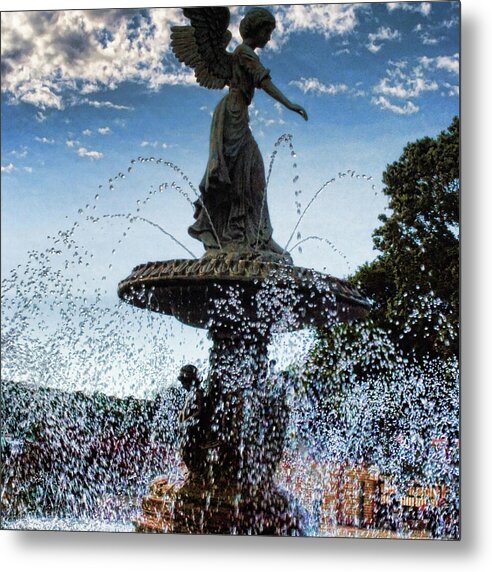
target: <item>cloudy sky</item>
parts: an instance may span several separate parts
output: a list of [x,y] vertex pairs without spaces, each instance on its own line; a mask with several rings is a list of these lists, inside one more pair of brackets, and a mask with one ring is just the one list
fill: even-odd
[[[88,270],[97,284],[104,278],[108,303],[116,302],[116,285],[136,264],[151,260],[202,255],[202,246],[187,235],[186,229],[193,221],[191,204],[206,164],[211,113],[223,94],[196,86],[192,72],[178,63],[170,49],[170,25],[186,23],[179,8],[2,12],[2,276],[27,259],[29,251],[51,249],[58,233],[77,226],[74,236],[91,254]],[[399,3],[320,4],[271,6],[278,23],[270,45],[258,53],[276,85],[293,101],[304,106],[310,116],[307,123],[258,91],[250,109],[251,127],[263,153],[267,169],[275,154],[268,190],[268,200],[276,241],[291,248],[305,239],[292,253],[296,263],[343,277],[374,256],[371,234],[387,204],[381,191],[381,176],[387,164],[397,160],[407,142],[445,130],[459,110],[459,2],[403,2]],[[232,49],[239,41],[238,24],[246,8],[231,8]],[[292,146],[274,143],[284,134],[292,135]],[[122,215],[130,213],[142,217],[130,225]],[[298,227],[298,217],[318,193]]]

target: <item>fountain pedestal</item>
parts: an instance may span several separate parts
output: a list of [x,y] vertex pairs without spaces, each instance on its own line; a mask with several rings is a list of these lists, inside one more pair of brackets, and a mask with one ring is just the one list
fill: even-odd
[[210,358],[208,389],[202,401],[199,426],[183,427],[182,455],[189,470],[189,476],[183,487],[176,494],[174,511],[173,530],[177,532],[240,534],[268,534],[289,535],[302,533],[300,524],[290,512],[288,500],[274,485],[274,476],[282,454],[288,420],[288,410],[285,393],[278,382],[273,388],[268,372],[267,348],[269,339],[269,325],[237,320],[237,316],[227,315],[221,317],[220,327],[210,327],[209,334],[213,342]]
[[229,254],[210,259],[170,261],[139,266],[119,286],[119,296],[133,305],[174,316],[188,325],[207,328],[213,344],[210,355],[210,368],[206,387],[191,390],[181,417],[181,453],[189,474],[183,486],[168,496],[172,501],[172,518],[166,517],[168,504],[163,503],[160,515],[150,514],[146,527],[145,520],[138,525],[140,530],[154,531],[162,525],[162,531],[197,533],[295,535],[303,534],[299,515],[294,514],[287,498],[275,485],[274,476],[283,451],[289,416],[287,397],[288,384],[269,373],[267,348],[272,332],[294,331],[312,325],[323,325],[362,317],[367,311],[367,303],[352,286],[340,280],[305,269],[282,264]]

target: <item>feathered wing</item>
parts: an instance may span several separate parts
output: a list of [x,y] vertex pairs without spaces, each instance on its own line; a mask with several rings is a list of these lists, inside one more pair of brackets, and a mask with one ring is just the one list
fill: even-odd
[[225,49],[231,38],[231,34],[228,29],[230,14],[228,7],[205,7],[203,8],[184,8],[183,13],[192,23],[188,26],[172,26],[171,31],[171,47],[178,60],[194,69],[197,82],[202,86],[211,89],[221,89],[226,86],[232,75],[232,56]]

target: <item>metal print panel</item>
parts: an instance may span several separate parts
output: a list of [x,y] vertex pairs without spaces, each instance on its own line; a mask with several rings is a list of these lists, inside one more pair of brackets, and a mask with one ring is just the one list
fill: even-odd
[[459,540],[459,42],[460,6],[458,2],[394,2],[2,12],[2,422],[1,527],[16,529],[159,533]]

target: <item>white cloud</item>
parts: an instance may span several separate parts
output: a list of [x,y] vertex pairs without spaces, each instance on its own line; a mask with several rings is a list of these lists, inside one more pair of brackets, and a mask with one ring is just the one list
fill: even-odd
[[[412,114],[417,112],[419,108],[415,103],[408,100],[417,98],[428,92],[436,92],[442,85],[441,80],[437,77],[428,77],[429,72],[435,71],[428,68],[438,65],[431,62],[431,58],[419,58],[418,64],[410,68],[406,60],[395,61],[390,61],[385,77],[380,80],[373,88],[373,92],[379,95],[372,98],[372,103],[382,109],[386,109],[395,113],[402,114]],[[393,100],[407,100],[403,106]],[[452,86],[448,86],[448,91],[452,90]]]
[[442,37],[438,38],[439,37],[432,36],[428,33],[422,33],[420,37],[422,41],[423,45],[436,45],[443,39]]
[[92,135],[92,131],[89,129],[85,129],[82,131],[82,135],[86,136],[90,136]]
[[142,147],[150,147],[155,149],[156,148],[168,149],[173,147],[173,145],[165,142],[157,141],[158,140],[153,141],[143,140],[140,145]]
[[446,82],[443,85],[448,91],[442,94],[444,95],[451,96],[459,96],[459,85],[454,85]]
[[35,141],[45,144],[53,144],[55,143],[54,139],[46,137],[45,136],[41,137],[35,136]]
[[354,29],[357,22],[356,15],[357,6],[354,5],[318,4],[306,5],[292,5],[278,10],[275,14],[280,14],[284,26],[288,31],[315,30],[328,37],[336,35],[344,34]]
[[10,174],[11,173],[15,170],[15,167],[13,163],[11,161],[7,166],[1,165],[1,172],[4,173]]
[[276,120],[276,123],[280,125],[284,125],[287,123],[286,122],[283,118],[285,107],[281,104],[279,102],[275,102],[274,104],[274,108],[276,109],[278,116]]
[[294,80],[288,83],[298,88],[304,93],[312,93],[316,95],[331,95],[346,94],[355,97],[365,96],[366,92],[361,87],[361,82],[357,82],[356,87],[348,88],[350,87],[343,83],[337,84],[324,84],[317,78],[314,77],[310,78],[301,78],[301,80]]
[[344,84],[324,84],[317,78],[311,77],[313,78],[302,78],[299,80],[290,81],[289,84],[299,88],[304,93],[313,93],[317,95],[325,94],[332,95],[336,95],[340,93],[344,93],[348,91],[348,86]]
[[93,150],[89,150],[84,147],[80,147],[77,152],[78,155],[82,157],[87,157],[93,159],[99,159],[103,157],[103,153],[98,151]]
[[110,128],[106,126],[107,127],[102,127],[97,129],[98,133],[102,135],[106,135],[110,133],[111,131],[111,129]]
[[155,89],[164,84],[195,83],[193,72],[182,68],[174,58],[170,58],[170,25],[184,23],[181,8],[136,10],[128,9],[2,12],[2,91],[7,94],[11,102],[23,101],[42,109],[50,108],[62,109],[69,104],[76,104],[80,93],[85,94],[108,89],[114,89],[124,81],[138,82]]
[[42,123],[47,120],[47,115],[42,112],[43,111],[38,111],[35,116],[35,118],[37,122]]
[[91,100],[85,98],[77,102],[80,104],[86,104],[93,107],[98,108],[109,108],[117,110],[133,110],[133,107],[123,105],[115,104],[109,101],[105,101]]
[[32,167],[28,166],[24,166],[26,167],[23,167],[23,170],[28,173],[32,173],[33,170]]
[[382,79],[373,87],[373,92],[402,99],[413,98],[419,97],[423,93],[429,91],[436,91],[439,87],[437,81],[425,78],[423,71],[422,66],[415,66],[409,71],[406,70],[407,65],[406,61],[400,61],[396,62],[390,62],[390,66],[386,71],[386,76]]
[[72,148],[79,144],[80,143],[76,140],[71,139],[67,139],[65,142],[66,146]]
[[59,110],[63,109],[62,97],[50,90],[50,88],[42,84],[42,82],[35,79],[31,79],[16,86],[15,92],[8,89],[9,83],[7,76],[7,81],[2,82],[2,91],[6,91],[12,95],[15,102],[22,101],[22,102],[31,104],[42,109],[50,108],[54,108]]
[[444,80],[441,70],[451,74],[459,73],[459,57],[457,53],[454,56],[440,56],[433,58],[424,56],[417,59],[417,64],[410,68],[406,60],[390,61],[385,75],[373,88],[373,92],[381,97],[373,97],[372,102],[382,108],[389,109],[397,113],[413,113],[419,110],[413,108],[407,100],[407,105],[402,107],[390,99],[406,100],[419,97],[426,92],[434,92],[439,90],[443,96],[459,96],[459,86]]
[[276,20],[276,28],[268,47],[275,50],[279,48],[286,43],[292,33],[307,31],[321,34],[326,38],[349,33],[357,26],[357,11],[362,9],[362,4],[309,4],[305,5],[278,6],[273,9]]
[[250,123],[256,134],[262,137],[266,134],[263,130],[264,127],[268,128],[273,125],[283,125],[286,123],[282,117],[282,112],[276,107],[276,114],[273,118],[268,111],[263,108],[257,108],[253,102],[249,107],[250,113]]
[[443,69],[450,72],[457,74],[459,73],[459,54],[457,53],[452,56],[440,56],[435,59],[437,69]]
[[458,17],[452,17],[451,19],[443,21],[441,24],[441,27],[449,29],[459,24],[459,20]]
[[[42,109],[62,109],[68,105],[86,104],[98,108],[131,109],[127,106],[86,99],[84,95],[115,89],[125,81],[140,83],[154,90],[165,84],[176,85],[196,85],[193,70],[184,67],[171,55],[170,44],[171,25],[188,23],[180,8],[122,9],[2,12],[2,88],[11,103],[23,101]],[[277,27],[270,48],[277,49],[287,41],[291,34],[306,31],[322,34],[327,38],[352,32],[358,23],[357,14],[364,6],[360,4],[305,5],[279,6],[273,8],[277,21]],[[237,34],[239,17],[245,12],[243,7],[231,8],[231,29]]]
[[443,70],[450,73],[455,74],[459,74],[459,54],[457,53],[451,56],[439,56],[431,58],[426,56],[419,58],[419,63],[425,68],[432,70]]
[[367,49],[373,53],[379,52],[383,44],[375,42],[380,42],[397,40],[401,40],[401,33],[397,30],[393,30],[388,27],[381,26],[375,33],[369,33],[368,35],[369,43],[366,45]]
[[420,6],[420,11],[422,15],[427,16],[430,14],[431,10],[431,4],[428,2],[422,2]]
[[10,152],[10,155],[20,158],[24,158],[26,157],[28,153],[28,149],[27,146],[23,145],[20,147],[20,151],[15,149]]
[[355,88],[351,90],[350,93],[353,97],[362,97],[366,96],[366,91],[360,88]]
[[422,14],[424,16],[429,16],[431,9],[431,2],[389,2],[385,4],[389,12],[399,9],[405,11],[409,11]]
[[382,109],[387,110],[400,115],[409,115],[415,113],[419,110],[419,107],[412,102],[408,101],[402,106],[400,105],[392,104],[388,99],[383,96],[380,96],[371,98],[371,103]]

